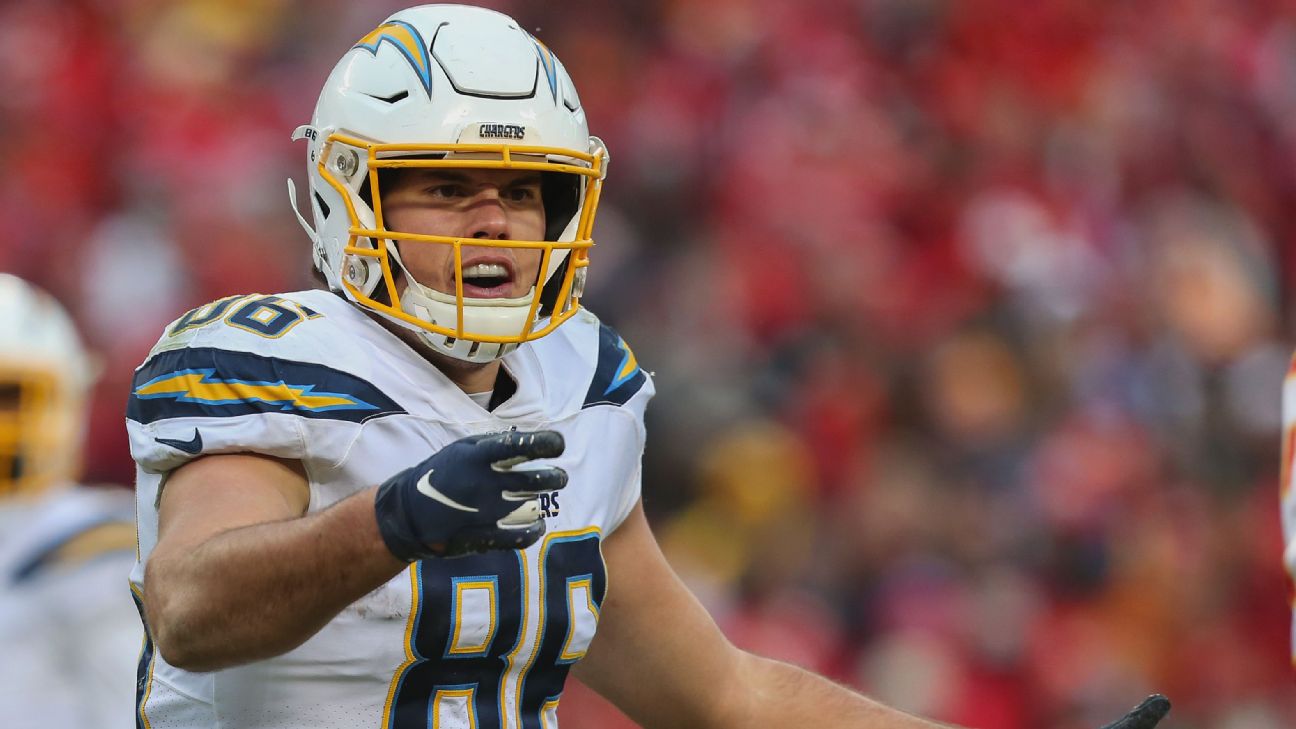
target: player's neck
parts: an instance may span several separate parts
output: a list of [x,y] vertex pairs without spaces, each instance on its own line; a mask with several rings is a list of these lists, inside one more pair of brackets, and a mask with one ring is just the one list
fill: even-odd
[[497,360],[484,363],[474,363],[461,361],[430,350],[415,349],[465,393],[472,394],[492,391],[498,378],[501,363]]
[[421,341],[416,334],[379,316],[372,316],[373,319],[406,344],[416,353],[435,367],[453,383],[466,393],[472,394],[493,391],[502,364],[499,360],[481,363],[463,361],[433,350]]

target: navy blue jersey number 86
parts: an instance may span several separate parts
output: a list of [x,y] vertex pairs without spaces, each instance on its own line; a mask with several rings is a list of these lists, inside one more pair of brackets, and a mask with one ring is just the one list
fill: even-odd
[[246,330],[267,338],[280,338],[300,321],[317,318],[322,315],[303,305],[275,296],[248,295],[227,297],[188,311],[167,332],[171,336],[202,327],[222,319],[230,326]]
[[[395,677],[384,714],[386,729],[424,729],[438,724],[437,717],[459,716],[465,725],[485,729],[500,729],[508,723],[526,729],[544,729],[544,713],[555,710],[570,666],[583,656],[583,645],[592,633],[606,590],[606,577],[597,530],[551,534],[546,537],[539,552],[539,586],[527,584],[536,578],[527,571],[527,552],[497,551],[451,559],[428,559],[413,566],[416,595],[415,612],[407,632],[406,661]],[[539,611],[527,610],[527,598],[539,587]],[[508,712],[514,712],[511,722],[504,719]]]

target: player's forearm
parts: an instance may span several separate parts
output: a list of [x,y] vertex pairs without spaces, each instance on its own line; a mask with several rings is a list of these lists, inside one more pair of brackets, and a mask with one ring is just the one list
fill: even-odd
[[879,703],[821,677],[791,665],[744,653],[729,703],[731,709],[722,726],[734,728],[756,726],[791,729],[807,726],[858,729],[957,729],[951,725],[937,723],[907,714]]
[[303,643],[349,604],[381,585],[407,566],[389,553],[378,531],[373,507],[374,489],[365,490],[326,510],[299,518],[232,529],[210,538],[188,553],[149,561],[145,581],[145,599],[150,628],[161,654],[172,664],[190,670],[213,670],[281,654]]

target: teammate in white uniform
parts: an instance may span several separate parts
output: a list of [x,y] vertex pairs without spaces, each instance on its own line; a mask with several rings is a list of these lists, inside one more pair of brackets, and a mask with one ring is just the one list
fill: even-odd
[[[602,141],[590,136],[571,78],[549,50],[505,15],[466,6],[423,6],[396,13],[347,52],[326,82],[312,121],[293,135],[307,141],[313,258],[329,290],[224,299],[187,313],[169,327],[135,377],[127,414],[137,464],[141,558],[131,578],[146,615],[150,639],[141,675],[137,719],[143,727],[511,727],[557,727],[557,708],[569,669],[647,726],[800,726],[826,723],[916,729],[934,725],[881,706],[810,674],[733,649],[664,563],[639,505],[644,409],[653,387],[623,339],[580,307],[597,200],[609,159]],[[1155,702],[1121,726],[1150,727],[1164,708]]]
[[75,485],[86,415],[85,394],[93,369],[68,316],[53,298],[16,277],[0,273],[0,645],[5,653],[0,663],[0,725],[10,729],[75,726],[96,729],[130,726],[133,673],[141,641],[140,624],[125,581],[135,556],[132,500],[128,490],[111,487],[87,487]]

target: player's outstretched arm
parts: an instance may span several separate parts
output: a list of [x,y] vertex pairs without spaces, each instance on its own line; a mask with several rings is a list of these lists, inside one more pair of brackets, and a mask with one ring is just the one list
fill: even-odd
[[[574,669],[577,676],[645,727],[777,728],[824,727],[850,727],[854,729],[932,729],[950,727],[895,710],[802,669],[741,651],[728,642],[705,611],[669,567],[652,536],[640,506],[606,541],[603,550],[609,573],[608,588],[595,638],[585,657]],[[1153,697],[1121,720],[1103,729],[1152,729],[1169,708],[1163,697]]]
[[476,551],[525,547],[545,532],[536,493],[562,488],[567,475],[555,466],[514,470],[531,459],[554,457],[563,451],[562,437],[555,432],[511,432],[460,439],[414,466],[327,509],[307,515],[309,487],[300,464],[254,455],[215,455],[193,461],[172,473],[162,493],[159,511],[159,541],[147,560],[143,598],[150,630],[162,656],[175,666],[196,671],[213,670],[285,653],[313,635],[345,607],[384,583],[415,559],[454,556]]
[[944,726],[892,709],[801,669],[741,651],[727,641],[708,614],[670,568],[651,533],[639,505],[606,541],[603,550],[608,569],[608,592],[602,608],[598,630],[585,658],[575,667],[576,675],[646,728],[686,726],[736,729],[755,726],[790,729],[811,726],[869,729],[933,729]]

